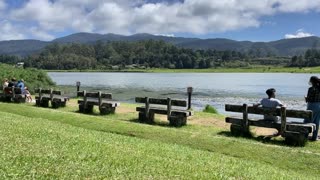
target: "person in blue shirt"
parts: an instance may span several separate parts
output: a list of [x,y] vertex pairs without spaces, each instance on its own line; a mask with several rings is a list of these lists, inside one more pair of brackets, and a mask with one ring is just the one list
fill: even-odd
[[24,81],[23,79],[22,79],[20,80],[19,80],[15,87],[17,87],[21,89],[21,90],[22,95],[25,88]]

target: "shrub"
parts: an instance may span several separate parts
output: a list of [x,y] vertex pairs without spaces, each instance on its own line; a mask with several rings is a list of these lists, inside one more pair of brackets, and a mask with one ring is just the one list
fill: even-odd
[[214,114],[218,114],[218,111],[216,110],[217,109],[212,106],[207,104],[205,107],[206,108],[202,111],[205,112]]
[[55,84],[47,74],[47,73],[41,70],[30,68],[22,69],[24,68],[15,68],[15,67],[11,65],[1,64],[0,62],[0,80],[1,84],[0,87],[2,88],[3,79],[6,78],[10,80],[13,76],[14,77],[18,80],[23,79],[25,80],[25,86],[27,86],[32,93],[35,88],[43,87],[41,88],[46,88],[50,87],[55,86]]

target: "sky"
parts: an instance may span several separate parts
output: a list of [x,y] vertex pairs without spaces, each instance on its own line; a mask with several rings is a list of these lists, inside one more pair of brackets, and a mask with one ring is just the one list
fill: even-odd
[[205,39],[212,38],[227,38],[241,41],[245,40],[254,41],[272,41],[282,39],[307,37],[310,36],[320,36],[320,0],[0,0],[0,41],[6,40],[33,39],[48,41],[75,33],[82,32],[98,33],[103,34],[112,33],[124,35],[130,35],[138,33],[148,33],[158,35],[180,37],[193,37]]

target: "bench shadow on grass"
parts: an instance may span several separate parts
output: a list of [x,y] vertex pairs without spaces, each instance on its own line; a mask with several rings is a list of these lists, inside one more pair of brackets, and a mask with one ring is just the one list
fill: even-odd
[[138,118],[132,118],[134,119],[130,119],[129,122],[131,122],[141,124],[156,126],[171,128],[178,128],[170,125],[169,124],[169,123],[164,121],[160,121],[156,119],[155,122],[150,123],[144,122],[140,122]]
[[267,144],[270,144],[283,146],[287,146],[289,145],[285,144],[285,141],[277,139],[279,137],[263,136],[258,136],[256,137],[251,134],[252,135],[243,136],[239,136],[231,135],[233,134],[229,131],[222,131],[217,134],[219,135],[227,137],[236,138],[243,138],[260,142]]

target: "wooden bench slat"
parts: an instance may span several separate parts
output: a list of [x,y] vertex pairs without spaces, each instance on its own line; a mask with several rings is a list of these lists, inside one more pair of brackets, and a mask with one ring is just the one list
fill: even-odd
[[98,98],[99,97],[99,93],[97,92],[87,92],[86,95],[86,97],[90,98],[90,97],[94,98]]
[[[155,98],[149,98],[149,103],[152,104],[167,105],[168,101],[167,99]],[[171,99],[171,105],[174,106],[187,107],[187,101],[185,100]],[[135,100],[135,102],[140,103],[145,103],[145,97],[136,97]]]
[[[87,92],[86,95],[86,97],[97,98],[99,97],[99,93],[97,92]],[[106,99],[112,99],[112,94],[110,93],[101,93],[101,98]],[[78,91],[77,94],[78,97],[84,97],[84,92],[82,91]]]
[[[182,110],[175,109],[171,109],[171,114],[172,116],[176,116],[183,115],[185,117],[192,116],[193,114],[193,112],[192,111]],[[154,113],[159,114],[167,115],[168,112],[166,108],[154,107],[150,107],[150,112]],[[138,107],[137,106],[136,111],[142,112],[145,112],[145,107],[143,106],[142,107]]]
[[57,90],[53,90],[52,93],[52,94],[57,95],[62,95],[61,91]]
[[78,91],[77,94],[78,97],[83,97],[84,96],[84,92],[82,91]]
[[112,94],[110,93],[101,93],[101,98],[104,99],[112,99]]
[[[102,106],[111,107],[116,107],[120,106],[120,103],[115,101],[111,101],[103,100],[102,102]],[[99,103],[98,99],[87,99],[87,105],[99,105]],[[84,102],[84,100],[78,100],[78,104],[83,104]]]
[[[248,113],[252,114],[265,115],[263,114],[268,115],[279,116],[281,115],[280,108],[271,109],[259,107],[254,107],[250,106],[252,107],[248,107]],[[296,118],[302,118],[311,119],[312,117],[312,111],[306,110],[293,110],[287,109],[286,111],[286,115],[287,117]],[[242,105],[234,105],[226,104],[225,106],[225,110],[228,111],[233,112],[237,112],[242,113],[243,109]]]

